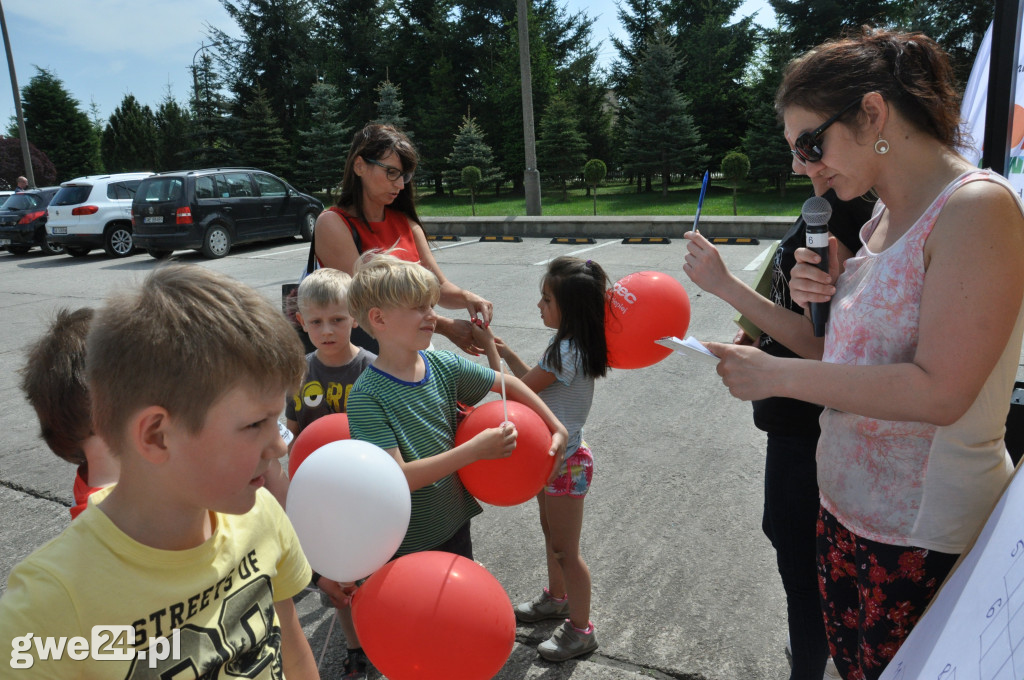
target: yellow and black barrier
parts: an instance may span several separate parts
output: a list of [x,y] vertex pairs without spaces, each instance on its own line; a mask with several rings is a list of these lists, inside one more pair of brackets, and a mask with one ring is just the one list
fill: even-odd
[[435,234],[427,234],[426,236],[428,241],[461,241],[461,238],[457,235],[445,234],[441,235]]
[[713,244],[728,244],[751,245],[759,245],[759,239],[752,237],[713,237],[708,239]]
[[552,244],[592,244],[597,243],[595,239],[591,237],[553,237],[550,242]]
[[519,236],[510,236],[506,235],[498,236],[480,236],[479,242],[522,242],[522,238]]
[[621,244],[671,244],[671,239],[664,237],[629,237],[622,240]]

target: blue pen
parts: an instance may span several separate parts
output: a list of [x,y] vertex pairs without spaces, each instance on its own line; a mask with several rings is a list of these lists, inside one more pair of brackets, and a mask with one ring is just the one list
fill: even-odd
[[697,226],[700,216],[708,184],[709,176],[709,171],[706,170],[703,177],[701,189],[699,196],[697,208],[693,225],[690,231],[696,231]]

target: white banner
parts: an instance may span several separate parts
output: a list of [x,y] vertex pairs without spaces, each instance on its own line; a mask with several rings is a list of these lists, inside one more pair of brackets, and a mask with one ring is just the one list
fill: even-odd
[[[980,163],[984,136],[992,36],[991,23],[981,44],[964,93],[961,110],[967,141],[973,145],[960,150],[972,162],[976,164]],[[1023,198],[1024,196],[1024,131],[1024,82],[1024,78],[1018,74],[1014,102],[1007,178]],[[1018,61],[1017,71],[1021,73],[1021,66]]]

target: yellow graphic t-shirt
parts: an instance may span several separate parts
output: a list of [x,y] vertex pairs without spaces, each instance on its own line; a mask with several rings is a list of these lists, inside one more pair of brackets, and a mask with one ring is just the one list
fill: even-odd
[[142,545],[122,533],[94,503],[60,535],[31,554],[11,572],[6,593],[0,600],[0,637],[5,677],[58,678],[282,678],[280,649],[281,634],[273,603],[293,596],[309,583],[311,572],[292,527],[277,501],[261,488],[253,509],[244,515],[215,514],[213,536],[197,548],[180,551],[159,550]]

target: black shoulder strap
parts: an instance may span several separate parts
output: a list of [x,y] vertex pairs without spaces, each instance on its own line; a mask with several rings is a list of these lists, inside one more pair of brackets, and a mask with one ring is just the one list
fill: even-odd
[[307,262],[307,266],[305,272],[307,276],[314,271],[316,263],[315,243],[316,235],[316,230],[314,227],[310,242],[310,247]]
[[358,254],[362,254],[363,250],[361,242],[361,238],[353,223],[348,220],[348,218],[342,215],[343,220],[349,228],[351,234]]
[[[362,253],[361,237],[354,226],[348,219],[348,218],[339,211],[335,214],[338,214],[348,227],[352,237],[358,254]],[[308,274],[315,270],[316,261],[315,243],[316,235],[316,230],[314,229],[311,240],[311,244],[307,261],[306,273]]]

